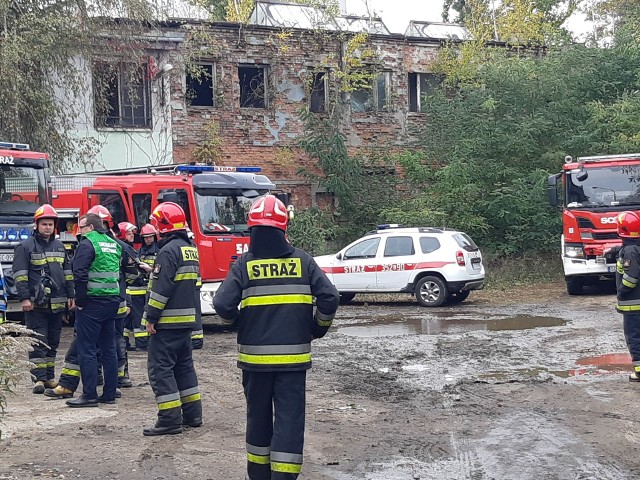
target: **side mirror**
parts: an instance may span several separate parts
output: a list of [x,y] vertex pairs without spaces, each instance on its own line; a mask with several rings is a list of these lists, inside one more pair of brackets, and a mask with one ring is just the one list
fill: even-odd
[[342,260],[343,257],[341,252],[340,251],[337,255],[336,253],[336,259],[341,260]]
[[581,182],[587,179],[588,177],[588,171],[584,169],[583,169],[576,175],[576,179]]
[[179,198],[177,192],[163,192],[158,195],[157,199],[159,203],[169,202],[178,203],[179,205]]
[[554,175],[550,175],[548,178],[548,199],[551,206],[555,207],[559,206],[558,205],[557,182],[559,174]]

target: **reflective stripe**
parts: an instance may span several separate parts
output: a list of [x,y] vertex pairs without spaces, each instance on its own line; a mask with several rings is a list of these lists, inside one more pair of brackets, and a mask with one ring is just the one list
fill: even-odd
[[272,286],[256,286],[247,288],[242,291],[242,299],[253,296],[270,295],[297,294],[304,294],[311,295],[311,289],[309,285],[274,285]]
[[306,343],[304,344],[278,345],[246,345],[238,344],[238,352],[243,353],[256,355],[275,354],[299,354],[311,352],[311,343]]
[[140,330],[136,329],[135,331],[134,329],[134,338],[138,338],[147,337],[149,336],[149,333],[145,330]]
[[158,403],[162,403],[167,402],[173,400],[179,400],[180,398],[180,394],[176,392],[176,393],[167,394],[158,396],[156,398],[156,402]]
[[188,266],[183,266],[179,267],[176,271],[176,274],[189,273],[199,273],[199,267],[196,265],[186,265]]
[[200,392],[199,387],[200,386],[196,386],[181,391],[180,390],[179,395],[181,398],[184,397],[189,396]]
[[182,404],[180,400],[175,400],[173,401],[165,402],[157,404],[159,410],[166,410],[174,408],[179,408]]
[[622,306],[618,305],[617,308],[620,311],[640,311],[640,305],[638,305]]
[[184,397],[181,397],[181,401],[183,405],[184,404],[194,402],[200,400],[201,400],[201,394],[199,393],[195,393],[195,394]]
[[192,330],[191,338],[193,339],[197,339],[204,338],[204,334],[203,330],[194,330],[193,332]]
[[623,279],[626,280],[631,283],[637,284],[638,280],[637,278],[630,277],[629,275],[625,273],[623,276]]
[[252,445],[248,443],[246,443],[246,451],[255,455],[265,456],[269,456],[270,454],[270,446],[261,447],[259,446]]
[[74,278],[73,275],[65,275],[65,281],[73,281]]
[[28,275],[28,270],[19,270],[14,272],[14,277],[20,276],[24,276]]
[[161,310],[166,306],[166,303],[161,303],[155,300],[150,298],[148,302],[148,305],[151,307]]
[[280,304],[313,304],[313,297],[310,295],[304,295],[290,294],[288,295],[272,295],[246,298],[241,301],[241,308],[244,308],[254,306],[275,305]]
[[130,295],[146,295],[147,289],[146,287],[127,287],[126,289],[126,293]]
[[299,464],[303,464],[303,456],[304,455],[300,454],[281,452],[272,451],[271,456],[272,462],[294,463]]
[[116,280],[116,282],[106,282],[104,283],[94,282],[89,281],[87,284],[88,288],[104,288],[119,289],[119,284]]
[[128,306],[127,308],[126,302],[121,302],[117,311],[116,315],[122,315],[126,313]]
[[78,369],[72,369],[62,367],[61,374],[66,375],[80,377],[80,371],[78,366]]
[[179,274],[175,275],[174,280],[175,281],[193,280],[197,280],[198,278],[198,274],[196,273],[186,273],[182,274]]
[[267,365],[276,364],[298,364],[311,362],[311,355],[310,353],[294,355],[251,355],[242,353],[238,353],[238,361],[241,362],[251,364],[263,364]]
[[302,464],[275,462],[271,461],[271,468],[272,472],[295,473],[300,473]]
[[248,462],[255,463],[255,464],[268,465],[270,462],[270,458],[267,454],[267,456],[261,456],[252,454],[247,452],[247,458]]
[[110,272],[100,272],[90,271],[88,274],[88,278],[92,278],[96,279],[97,278],[108,279],[113,278],[117,279],[118,277],[118,273]]
[[634,283],[630,282],[623,278],[621,284],[629,288],[634,288],[636,287],[636,283]]
[[625,306],[640,305],[640,299],[633,299],[631,300],[619,300],[618,303],[619,306]]
[[158,321],[158,323],[166,324],[169,323],[195,323],[196,319],[195,320],[195,315],[187,315],[183,316],[161,316]]
[[196,308],[179,308],[177,309],[165,309],[161,314],[161,318],[165,317],[182,316],[195,316],[196,312]]
[[157,301],[160,303],[166,304],[168,302],[169,298],[169,297],[164,296],[152,291],[151,293],[150,291],[150,296],[149,298]]
[[24,282],[28,281],[28,276],[24,275],[19,275],[21,276],[15,276],[16,283],[17,282]]
[[335,316],[335,312],[334,314],[325,314],[318,310],[316,310],[316,314],[315,315],[318,320],[323,320],[321,321],[329,320],[333,320]]
[[68,297],[58,297],[54,298],[51,298],[51,302],[66,304],[67,298]]

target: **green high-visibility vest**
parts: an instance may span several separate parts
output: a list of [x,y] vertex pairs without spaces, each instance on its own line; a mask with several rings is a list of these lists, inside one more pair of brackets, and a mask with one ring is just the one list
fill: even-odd
[[114,240],[105,234],[95,231],[91,231],[85,236],[93,245],[95,252],[95,258],[89,269],[88,278],[87,294],[90,296],[117,296],[120,292],[119,279],[121,255],[121,246]]

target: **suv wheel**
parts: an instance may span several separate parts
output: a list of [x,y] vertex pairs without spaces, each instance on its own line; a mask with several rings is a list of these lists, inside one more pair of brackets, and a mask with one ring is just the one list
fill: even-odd
[[447,302],[450,304],[458,304],[462,302],[467,299],[470,293],[469,289],[464,291],[454,292],[450,293],[447,298]]
[[421,306],[430,307],[437,307],[442,305],[446,300],[448,295],[447,288],[443,280],[434,276],[426,276],[419,280],[415,287],[415,295],[418,302]]
[[340,296],[340,304],[348,304],[352,301],[356,294],[354,293],[341,293]]

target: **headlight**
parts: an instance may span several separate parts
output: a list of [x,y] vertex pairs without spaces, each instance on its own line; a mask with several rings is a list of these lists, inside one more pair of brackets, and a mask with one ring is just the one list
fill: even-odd
[[577,244],[579,245],[565,245],[565,250],[564,252],[565,256],[573,258],[584,258],[584,253],[582,245]]

